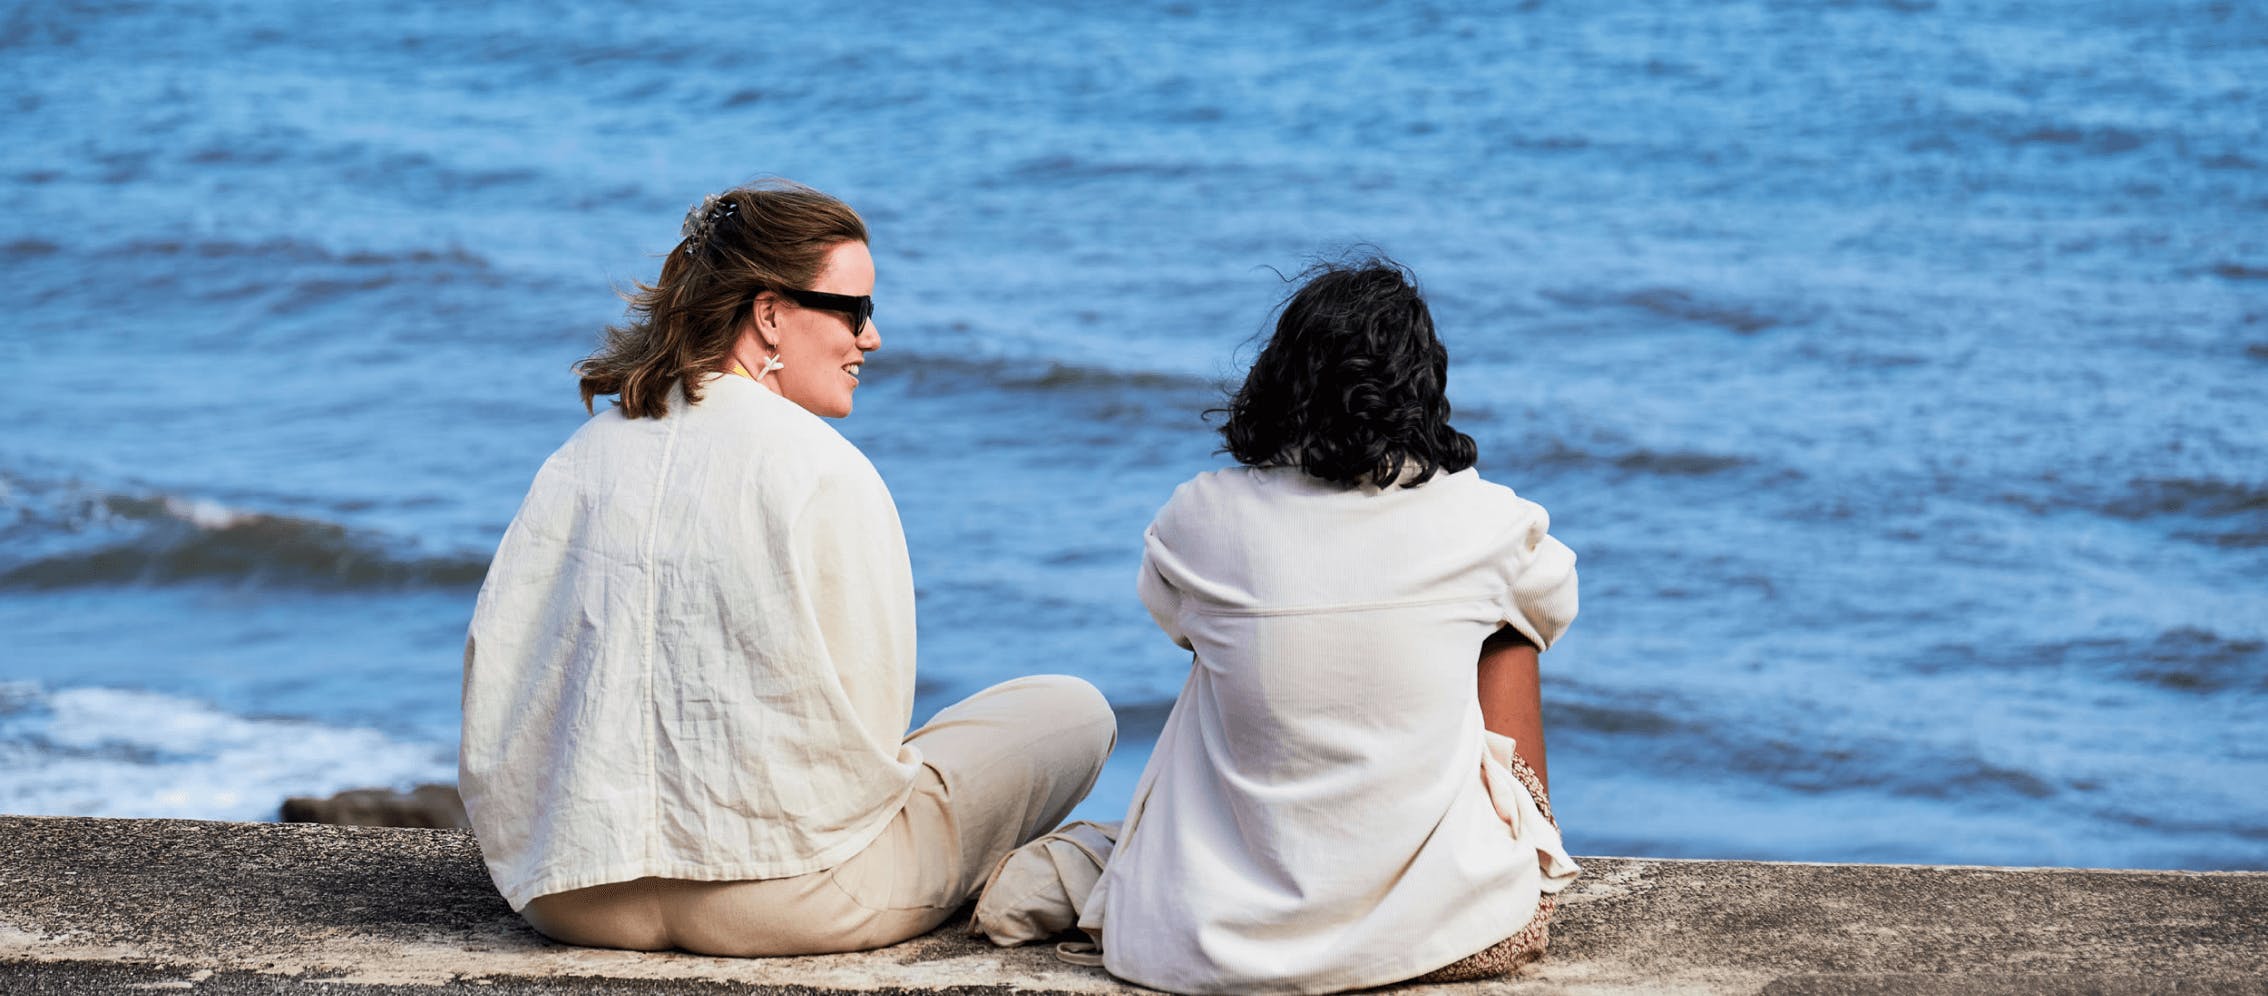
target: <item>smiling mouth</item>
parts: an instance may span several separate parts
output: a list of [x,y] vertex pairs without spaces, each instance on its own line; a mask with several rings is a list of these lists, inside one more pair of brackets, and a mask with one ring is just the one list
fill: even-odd
[[861,363],[844,364],[841,369],[855,381],[859,379],[862,365]]

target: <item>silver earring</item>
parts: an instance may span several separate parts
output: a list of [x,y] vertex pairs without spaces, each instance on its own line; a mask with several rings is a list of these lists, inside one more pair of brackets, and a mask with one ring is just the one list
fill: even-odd
[[754,380],[760,381],[765,375],[784,368],[784,364],[775,353],[768,358],[760,371],[755,375]]

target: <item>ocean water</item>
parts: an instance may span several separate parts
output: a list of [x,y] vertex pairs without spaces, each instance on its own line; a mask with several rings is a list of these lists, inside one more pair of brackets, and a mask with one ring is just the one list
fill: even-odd
[[0,270],[11,293],[0,358],[11,403],[0,441],[0,812],[270,819],[281,796],[452,776],[462,633],[487,559],[539,462],[583,419],[570,371],[702,194],[765,173],[808,181],[855,204],[873,225],[883,345],[843,431],[873,458],[898,497],[921,593],[921,714],[1012,675],[1063,670],[1095,681],[1121,709],[1126,736],[1086,815],[1114,816],[1187,669],[1132,596],[1141,528],[1177,482],[1222,463],[1203,419],[1304,261],[1371,243],[1417,270],[1451,350],[1456,424],[1480,441],[1482,472],[1544,503],[1582,561],[1583,617],[1544,663],[1555,802],[1577,853],[2123,867],[2268,868],[2268,113],[2268,10],[2247,3],[1994,0],[1460,5],[1115,4],[1046,11],[995,3],[635,10],[613,5],[318,5],[253,2],[20,4],[0,14]]

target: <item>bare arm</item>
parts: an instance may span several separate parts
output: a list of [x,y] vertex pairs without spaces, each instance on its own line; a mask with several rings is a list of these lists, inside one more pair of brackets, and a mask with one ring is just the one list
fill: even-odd
[[1540,706],[1540,684],[1537,648],[1516,630],[1506,626],[1483,643],[1478,663],[1478,696],[1486,729],[1514,739],[1516,753],[1534,772],[1547,791],[1549,783]]

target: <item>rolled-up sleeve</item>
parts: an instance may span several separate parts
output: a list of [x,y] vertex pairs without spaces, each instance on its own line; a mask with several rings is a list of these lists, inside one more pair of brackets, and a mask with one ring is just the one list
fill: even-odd
[[1185,649],[1192,649],[1192,645],[1182,626],[1180,619],[1184,596],[1164,574],[1159,565],[1165,549],[1154,524],[1145,534],[1145,550],[1137,585],[1138,594],[1157,625],[1178,645]]
[[1513,627],[1541,649],[1548,649],[1572,623],[1578,611],[1578,586],[1575,552],[1549,534],[1549,514],[1539,505],[1522,499],[1521,527],[1513,531],[1505,558],[1509,574],[1500,625]]

